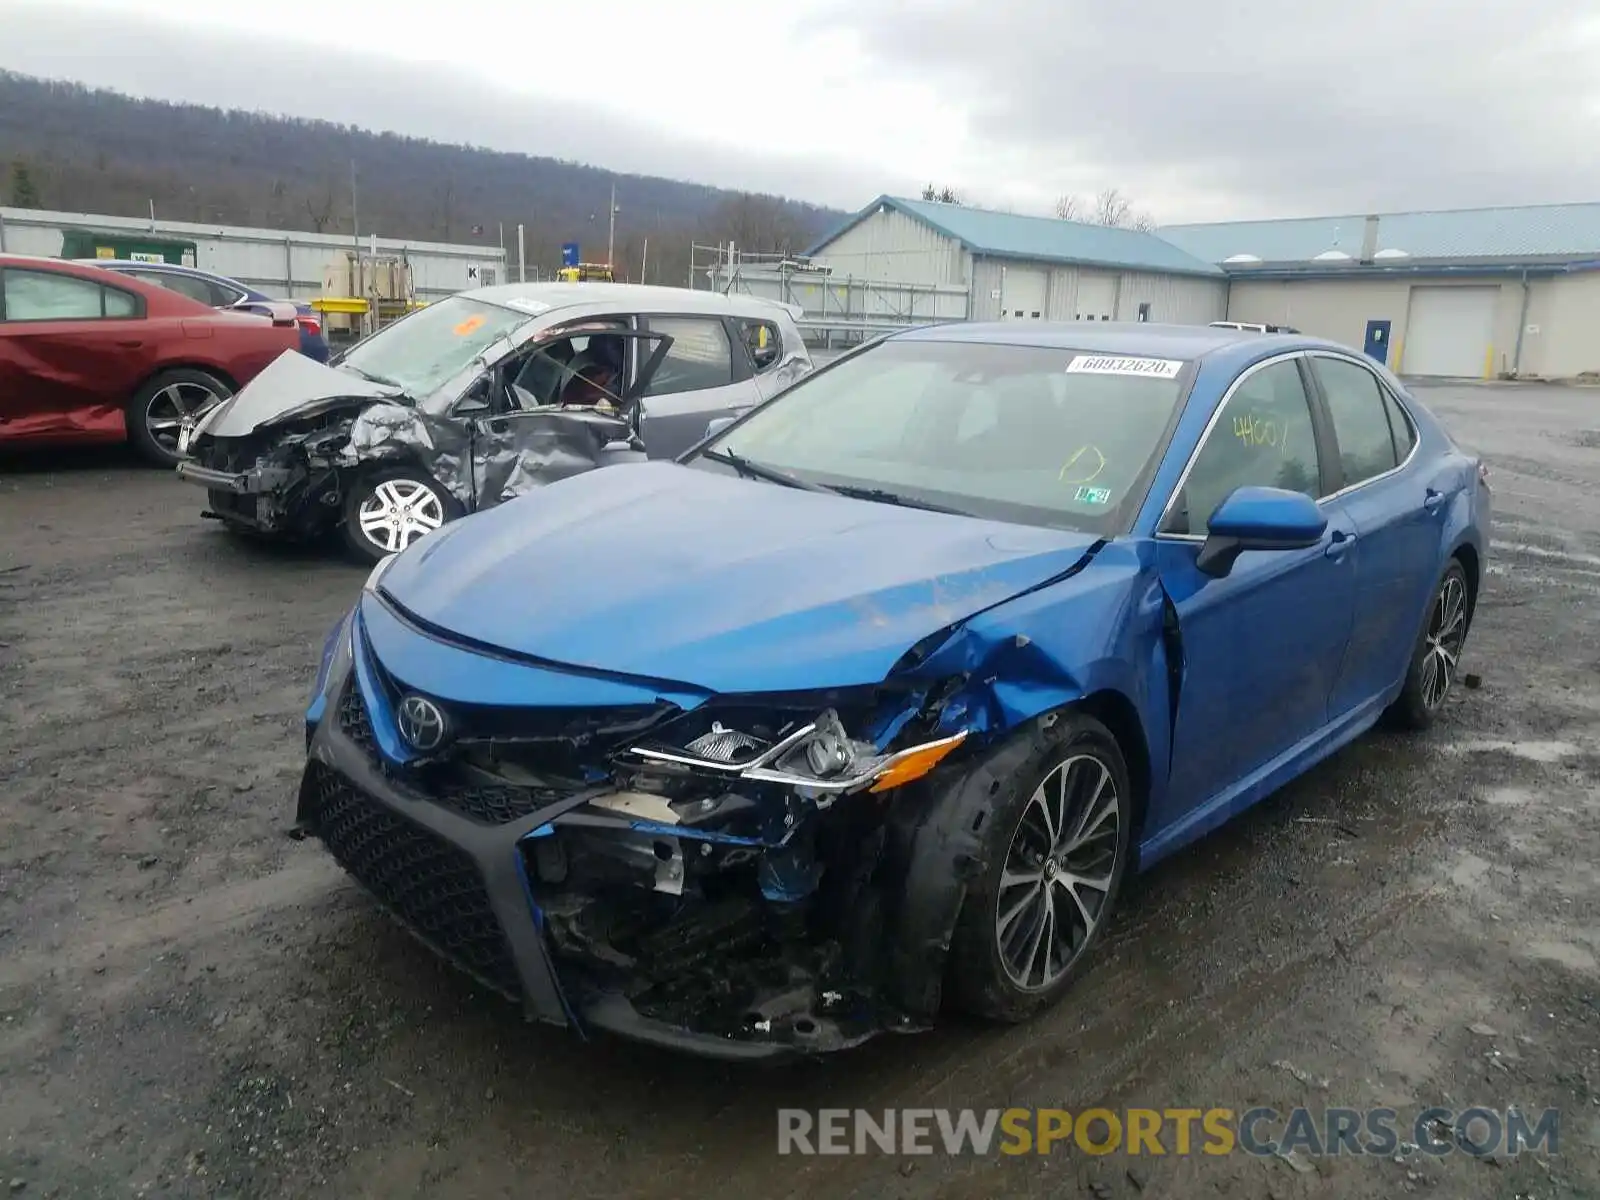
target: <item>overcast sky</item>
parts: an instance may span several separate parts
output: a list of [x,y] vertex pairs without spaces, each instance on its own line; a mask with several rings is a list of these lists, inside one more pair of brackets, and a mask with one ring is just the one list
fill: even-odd
[[1600,199],[1600,7],[1591,0],[1547,0],[1521,7],[1502,0],[1208,0],[774,0],[608,0],[479,0],[466,4],[354,0],[292,4],[212,0],[0,0],[0,67],[168,99],[310,116],[420,136],[587,161],[604,167],[787,194],[854,210],[881,192],[914,193],[925,181],[951,185],[973,202],[1048,213],[1056,195],[1117,186],[1163,222]]

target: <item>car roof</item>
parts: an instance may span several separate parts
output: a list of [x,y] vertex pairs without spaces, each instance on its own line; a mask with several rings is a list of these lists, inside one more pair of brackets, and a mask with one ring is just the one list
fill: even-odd
[[[103,270],[98,265],[98,260],[72,260],[48,256],[7,253],[0,253],[0,267],[9,266],[23,268],[52,270],[82,278],[94,279],[97,272]],[[127,286],[137,290],[154,286],[135,280],[119,280],[118,286]]]
[[1252,344],[1262,344],[1260,334],[1247,337],[1243,331],[1229,328],[1136,322],[1029,322],[955,323],[925,326],[894,335],[905,339],[1031,346],[1096,353],[1190,359],[1248,340]]
[[72,260],[83,264],[99,266],[108,268],[129,267],[158,272],[164,272],[212,277],[214,273],[193,267],[165,262],[150,262],[133,260],[85,258]]
[[97,266],[107,269],[129,268],[158,273],[167,273],[209,280],[216,280],[236,285],[242,288],[247,286],[231,277],[196,267],[165,262],[148,262],[133,260],[107,259],[84,259],[70,260],[84,265]]
[[924,326],[889,335],[890,340],[907,340],[1023,346],[1100,354],[1194,360],[1225,352],[1257,357],[1299,349],[1326,349],[1348,354],[1357,353],[1343,344],[1299,334],[1266,333],[1205,325],[1187,325],[1132,322],[1031,322],[955,323]]
[[794,314],[791,307],[776,301],[745,295],[641,284],[551,281],[534,283],[520,282],[486,287],[460,293],[463,297],[509,307],[530,304],[545,306],[544,317],[557,310],[578,309],[746,316],[751,317],[770,316],[774,309]]

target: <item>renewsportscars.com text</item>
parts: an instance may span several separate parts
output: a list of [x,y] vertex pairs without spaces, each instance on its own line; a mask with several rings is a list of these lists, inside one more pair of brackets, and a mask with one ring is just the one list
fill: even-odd
[[1120,1152],[1134,1156],[1249,1154],[1264,1157],[1295,1152],[1310,1156],[1424,1154],[1513,1155],[1525,1149],[1559,1153],[1559,1109],[1546,1109],[1533,1117],[1514,1107],[1501,1110],[1479,1107],[1458,1110],[1432,1106],[1404,1115],[1392,1108],[1296,1108],[1283,1112],[1263,1106],[1242,1111],[1214,1108],[1049,1109],[778,1109],[778,1150],[779,1154],[832,1155],[870,1154],[1023,1155],[1075,1151],[1096,1156]]

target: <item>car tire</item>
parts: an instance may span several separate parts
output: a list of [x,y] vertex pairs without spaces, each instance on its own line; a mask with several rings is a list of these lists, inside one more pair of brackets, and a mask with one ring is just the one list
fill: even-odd
[[177,368],[158,373],[142,385],[128,403],[125,414],[129,441],[141,456],[158,466],[172,467],[178,462],[177,444],[181,420],[196,417],[233,395],[232,387],[213,373],[193,368]]
[[1116,739],[1104,725],[1087,714],[1069,711],[1021,734],[1036,743],[995,794],[984,840],[984,870],[965,898],[952,940],[949,981],[957,1005],[973,1015],[1003,1022],[1020,1022],[1059,1001],[1111,916],[1130,856],[1133,798],[1127,765]]
[[359,477],[346,493],[340,529],[346,545],[361,560],[372,564],[405,548],[425,534],[462,515],[462,507],[448,491],[427,473],[416,467],[394,467],[369,472]]
[[1447,698],[1457,676],[1459,660],[1471,622],[1473,598],[1465,570],[1458,559],[1452,557],[1433,592],[1421,632],[1415,645],[1401,692],[1386,713],[1389,725],[1414,732],[1430,728]]

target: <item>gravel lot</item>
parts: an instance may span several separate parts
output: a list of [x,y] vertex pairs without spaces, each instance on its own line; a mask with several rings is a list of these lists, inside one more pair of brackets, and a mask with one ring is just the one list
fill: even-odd
[[[926,1036],[882,1040],[841,1059],[772,1070],[734,1069],[533,1027],[441,966],[378,913],[314,845],[285,837],[301,755],[298,722],[323,632],[360,586],[361,570],[335,560],[241,544],[199,518],[195,492],[113,454],[0,464],[0,1196],[807,1196],[828,1197],[1158,1196],[1549,1197],[1600,1193],[1600,390],[1488,386],[1425,389],[1423,398],[1493,465],[1496,552],[1465,665],[1483,677],[1424,739],[1371,734],[1306,779],[1145,877],[1069,1002],[1029,1028],[995,1030],[955,1023]],[[1508,1160],[1168,1158],[777,1157],[776,1107],[1093,1105],[1493,1107],[1561,1108],[1561,1153]]]

